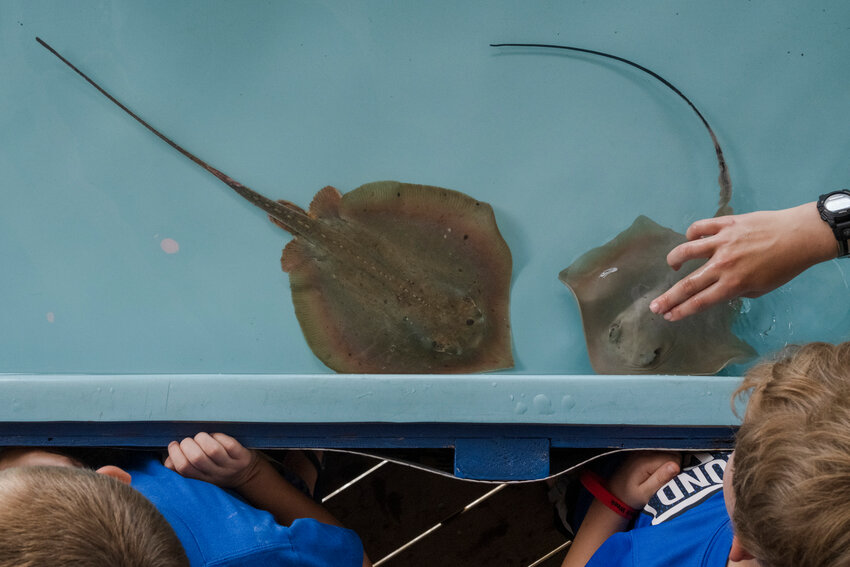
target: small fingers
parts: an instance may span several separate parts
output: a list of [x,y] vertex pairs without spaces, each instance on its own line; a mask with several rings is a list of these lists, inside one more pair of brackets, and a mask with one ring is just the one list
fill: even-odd
[[223,448],[232,459],[244,459],[249,456],[250,450],[246,448],[238,441],[234,438],[224,433],[213,433],[212,436]]
[[180,450],[193,468],[205,475],[211,475],[215,473],[217,469],[216,463],[207,455],[203,449],[194,438],[185,438],[179,444]]
[[241,477],[251,470],[257,456],[255,452],[245,448],[240,443],[230,436],[220,433],[209,434],[204,431],[192,437],[188,437],[179,442],[173,440],[168,447],[168,457],[165,461],[165,466],[184,476],[213,483],[220,486],[232,486],[240,481]]
[[641,486],[641,490],[648,499],[677,475],[680,473],[680,467],[677,461],[667,461],[654,472]]
[[222,467],[229,463],[232,459],[226,448],[215,436],[215,434],[211,435],[205,432],[201,432],[194,436],[194,441],[203,452],[206,457],[215,464]]
[[165,466],[185,477],[198,478],[203,474],[196,468],[191,463],[182,450],[181,444],[176,441],[172,441],[168,446],[168,457],[165,462]]

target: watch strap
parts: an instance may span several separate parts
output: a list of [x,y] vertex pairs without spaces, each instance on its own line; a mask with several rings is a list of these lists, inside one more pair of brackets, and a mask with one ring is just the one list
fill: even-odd
[[842,223],[836,223],[833,230],[839,245],[839,252],[838,257],[844,257],[850,255],[850,220]]
[[846,213],[838,217],[826,209],[824,203],[828,197],[837,193],[842,193],[850,195],[850,191],[843,189],[844,190],[835,191],[821,195],[817,204],[817,208],[821,218],[829,225],[833,232],[838,244],[838,257],[845,257],[850,256],[850,213]]

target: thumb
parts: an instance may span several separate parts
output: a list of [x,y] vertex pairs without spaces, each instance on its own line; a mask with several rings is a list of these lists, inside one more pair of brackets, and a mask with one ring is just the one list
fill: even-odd
[[662,465],[645,481],[641,485],[641,490],[648,499],[677,475],[679,474],[680,470],[679,464],[673,461],[668,461]]

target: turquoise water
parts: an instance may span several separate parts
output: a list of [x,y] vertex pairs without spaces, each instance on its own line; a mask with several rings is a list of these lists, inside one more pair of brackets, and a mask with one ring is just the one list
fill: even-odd
[[[716,163],[709,137],[687,104],[652,79],[622,65],[583,56],[489,48],[489,42],[565,43],[617,54],[652,68],[684,91],[712,124],[730,164],[735,212],[793,206],[850,183],[850,8],[847,2],[584,3],[467,2],[0,2],[0,259],[0,373],[310,374],[331,372],[312,355],[298,327],[278,257],[288,237],[260,212],[122,114],[35,42],[41,36],[152,123],[210,163],[265,195],[307,205],[316,191],[329,184],[345,192],[367,182],[388,179],[450,187],[491,203],[514,260],[511,313],[516,374],[591,374],[576,303],[556,275],[585,251],[606,242],[642,214],[681,232],[717,208]],[[790,342],[850,339],[849,260],[821,264],[771,295],[746,302],[737,332],[763,354]]]

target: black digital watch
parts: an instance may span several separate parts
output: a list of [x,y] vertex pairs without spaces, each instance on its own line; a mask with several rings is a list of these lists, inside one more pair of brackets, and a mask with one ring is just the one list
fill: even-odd
[[847,241],[850,241],[850,190],[842,189],[821,195],[817,204],[818,211],[822,219],[829,224],[839,244],[839,252],[838,257],[843,257],[850,256],[850,246]]

